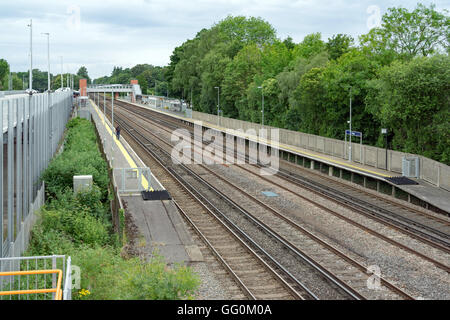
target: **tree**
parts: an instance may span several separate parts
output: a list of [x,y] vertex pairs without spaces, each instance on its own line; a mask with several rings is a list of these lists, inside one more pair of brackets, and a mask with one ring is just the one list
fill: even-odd
[[141,74],[136,77],[140,86],[141,90],[143,94],[147,94],[148,84],[148,82],[145,77]]
[[283,39],[283,42],[288,49],[290,50],[294,49],[295,45],[295,43],[293,41],[292,37],[288,36],[284,41]]
[[293,56],[297,58],[299,57],[304,58],[310,58],[315,55],[325,50],[325,43],[321,39],[321,33],[314,33],[308,35],[304,38],[302,42],[295,46],[293,50]]
[[336,34],[338,35],[333,35],[333,37],[328,39],[328,41],[326,44],[326,49],[331,59],[335,60],[341,56],[345,53],[349,52],[350,48],[353,44],[354,40],[351,36],[342,34]]
[[0,59],[0,90],[7,90],[8,86],[8,79],[9,69],[9,65],[7,61],[3,59]]
[[405,57],[410,58],[417,56],[427,56],[440,51],[447,50],[449,45],[450,21],[450,17],[447,15],[448,11],[444,9],[443,13],[437,12],[433,4],[427,7],[419,3],[416,8],[411,12],[404,8],[389,8],[387,13],[383,15],[381,27],[372,29],[368,34],[360,37],[360,43],[374,52],[391,51]]
[[394,132],[393,143],[393,148],[407,152],[421,154],[450,165],[450,126],[448,120],[450,116],[450,103],[448,98],[450,94],[450,59],[448,55],[438,55],[430,58],[419,57],[407,62],[396,61],[390,66],[385,67],[380,71],[379,78],[369,81],[369,90],[365,99],[367,110],[380,120],[382,124]]
[[89,78],[87,68],[85,66],[81,66],[77,72],[77,76],[78,76],[83,79],[87,79],[87,82],[88,84],[91,83],[91,79]]
[[244,47],[234,58],[228,65],[225,71],[223,84],[222,87],[222,108],[224,115],[232,117],[238,117],[242,119],[259,119],[259,115],[255,117],[255,110],[248,109],[247,96],[246,92],[247,88],[254,78],[254,76],[261,73],[261,51],[256,44],[251,44]]

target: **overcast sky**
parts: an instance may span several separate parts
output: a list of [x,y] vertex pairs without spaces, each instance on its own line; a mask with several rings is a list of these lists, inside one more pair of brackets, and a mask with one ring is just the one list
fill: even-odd
[[[42,32],[50,32],[51,73],[61,73],[61,55],[63,59],[64,72],[76,72],[81,65],[85,65],[91,78],[97,78],[104,75],[110,75],[114,66],[131,67],[139,63],[145,63],[162,66],[168,64],[173,48],[192,38],[203,28],[208,28],[229,15],[239,15],[260,17],[267,21],[276,29],[278,38],[285,39],[289,34],[296,42],[300,42],[306,34],[320,31],[324,40],[336,33],[351,34],[356,40],[358,35],[366,33],[379,22],[379,17],[391,6],[402,6],[412,10],[418,1],[402,0],[362,1],[338,0],[301,0],[297,1],[281,0],[214,0],[102,0],[71,1],[63,0],[30,1],[18,0],[8,1],[0,0],[0,56],[9,62],[13,71],[26,71],[29,66],[29,21],[33,18],[33,68],[47,70],[47,41]],[[435,3],[438,10],[450,9],[450,1],[420,1],[425,4]]]

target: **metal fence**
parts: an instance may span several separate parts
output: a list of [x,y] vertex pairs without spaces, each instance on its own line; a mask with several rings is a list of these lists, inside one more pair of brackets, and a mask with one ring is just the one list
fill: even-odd
[[[402,161],[403,157],[419,157],[419,178],[439,187],[450,191],[450,167],[446,165],[422,156],[391,150],[387,150],[387,158],[385,149],[380,148],[357,143],[352,143],[352,147],[353,161],[365,165],[389,171],[395,175],[402,174]],[[283,129],[279,129],[279,143],[294,146],[344,159],[348,159],[349,155],[344,141],[300,132]],[[259,124],[225,117],[221,117],[219,122],[216,115],[193,111],[192,116],[193,120],[198,120],[214,124],[220,123],[220,126],[236,130],[241,129],[245,130],[252,129],[257,131],[263,127]],[[275,128],[269,126],[263,126],[268,129]],[[270,140],[270,130],[268,130],[268,137]]]
[[71,274],[72,272],[70,256],[66,259],[65,255],[53,255],[51,256],[36,256],[20,257],[0,258],[0,300],[50,300],[48,299],[58,300],[62,299],[67,300],[71,300],[72,280]]
[[[57,149],[64,132],[65,126],[70,116],[73,102],[71,90],[61,92],[26,95],[8,96],[0,99],[0,123],[2,124],[3,146],[0,150],[0,180],[0,195],[2,204],[0,211],[0,257],[10,256],[20,254],[25,245],[19,250],[13,246],[21,237],[28,237],[23,232],[27,233],[31,227],[31,221],[27,222],[28,217],[43,204],[43,200],[35,200],[43,198],[43,189],[40,182],[40,178]],[[30,225],[26,231],[24,228],[28,222]]]

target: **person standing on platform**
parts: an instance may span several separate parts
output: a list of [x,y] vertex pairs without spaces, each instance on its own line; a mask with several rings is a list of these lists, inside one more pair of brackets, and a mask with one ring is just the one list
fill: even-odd
[[118,141],[120,138],[120,129],[121,131],[120,126],[117,126],[116,129],[116,136]]

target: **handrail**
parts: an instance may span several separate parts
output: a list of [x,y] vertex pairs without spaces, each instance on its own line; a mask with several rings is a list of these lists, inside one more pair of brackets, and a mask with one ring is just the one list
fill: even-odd
[[29,275],[46,274],[50,274],[54,273],[58,274],[58,278],[56,288],[43,289],[21,290],[4,291],[0,291],[0,296],[5,295],[29,294],[40,293],[55,293],[55,300],[62,300],[62,292],[61,288],[62,278],[62,270],[58,269],[49,269],[47,270],[40,270],[18,271],[0,272],[0,277],[3,276]]

